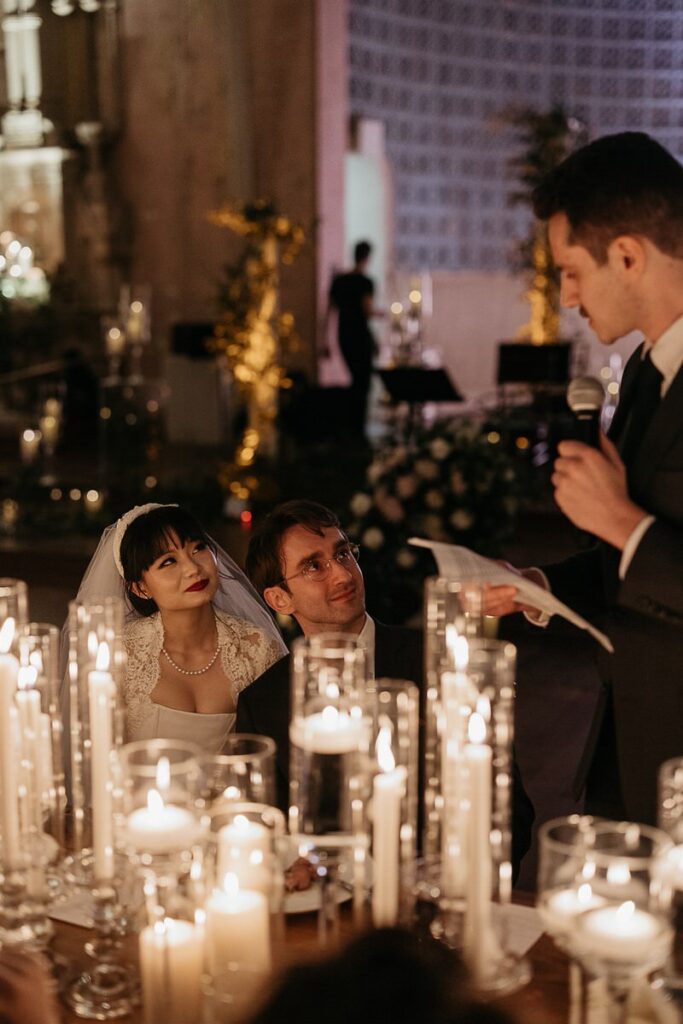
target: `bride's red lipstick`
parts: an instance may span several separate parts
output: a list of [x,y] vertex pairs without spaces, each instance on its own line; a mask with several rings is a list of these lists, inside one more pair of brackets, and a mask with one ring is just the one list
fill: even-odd
[[196,582],[187,588],[185,592],[189,592],[200,591],[206,588],[208,584],[208,580],[204,579]]

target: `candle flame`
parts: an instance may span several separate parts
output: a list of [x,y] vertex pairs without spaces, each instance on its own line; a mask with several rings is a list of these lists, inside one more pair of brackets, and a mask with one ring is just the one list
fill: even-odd
[[14,638],[15,628],[15,621],[13,617],[8,617],[0,630],[0,653],[8,653],[11,647]]
[[339,716],[338,709],[332,706],[326,706],[323,710],[321,714],[323,726],[327,729],[333,729],[336,727]]
[[628,865],[623,862],[616,862],[608,866],[606,879],[609,884],[616,885],[624,885],[629,883],[631,879],[631,874]]
[[394,771],[396,763],[391,746],[391,728],[388,726],[383,726],[379,731],[375,747],[377,759],[381,772]]
[[38,674],[41,674],[44,670],[42,654],[40,650],[32,650],[29,656],[29,662],[36,670]]
[[166,919],[155,921],[153,927],[155,936],[159,938],[165,937],[167,929],[167,923]]
[[37,671],[35,667],[31,666],[23,666],[19,669],[17,681],[18,688],[21,690],[28,690],[34,688],[37,678]]
[[229,786],[222,792],[222,797],[228,800],[237,800],[241,797],[241,792],[239,788],[235,786]]
[[88,633],[87,647],[90,658],[95,658],[98,652],[98,642],[97,635],[93,630]]
[[486,724],[484,718],[479,714],[475,712],[470,716],[468,727],[468,738],[470,743],[477,744],[484,744],[486,737]]
[[223,880],[223,890],[228,896],[228,897],[233,899],[239,894],[239,880],[237,875],[233,873],[226,873]]
[[158,790],[168,790],[170,783],[170,762],[168,758],[164,756],[159,759],[156,769],[156,786]]
[[109,645],[104,641],[98,644],[95,666],[96,670],[101,671],[106,671],[109,669],[110,661]]
[[593,896],[593,891],[591,885],[586,882],[578,887],[577,894],[577,900],[582,905],[587,906],[591,903]]
[[476,712],[482,717],[485,722],[490,721],[491,717],[491,704],[489,699],[486,695],[481,695],[477,698],[476,705]]
[[239,814],[235,816],[233,823],[237,831],[243,832],[247,832],[249,827],[249,822],[246,816],[242,814]]
[[618,907],[616,913],[621,921],[627,921],[634,915],[636,907],[634,901],[626,901]]
[[153,788],[147,792],[147,807],[150,812],[157,814],[163,810],[164,804],[163,798],[159,792]]
[[469,655],[468,643],[466,637],[458,635],[453,646],[453,653],[455,665],[457,671],[463,671],[468,667]]

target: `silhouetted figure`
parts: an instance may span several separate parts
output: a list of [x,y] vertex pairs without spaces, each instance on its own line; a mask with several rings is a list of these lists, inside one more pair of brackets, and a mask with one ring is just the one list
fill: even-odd
[[351,375],[351,430],[358,435],[364,437],[368,395],[372,371],[372,363],[376,345],[369,323],[373,310],[374,285],[372,279],[365,273],[372,250],[370,243],[361,241],[356,244],[354,252],[354,266],[352,270],[335,276],[331,285],[329,298],[330,306],[338,310],[338,343],[340,351]]

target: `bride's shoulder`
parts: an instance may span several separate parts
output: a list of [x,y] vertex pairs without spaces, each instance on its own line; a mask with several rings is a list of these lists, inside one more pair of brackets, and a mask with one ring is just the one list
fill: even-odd
[[264,635],[262,630],[252,622],[236,616],[231,615],[225,612],[214,609],[219,636],[232,638],[236,637],[241,639],[252,635],[255,637]]
[[124,642],[127,648],[132,648],[151,641],[157,634],[159,629],[160,617],[158,612],[150,616],[136,616],[130,619],[124,626]]

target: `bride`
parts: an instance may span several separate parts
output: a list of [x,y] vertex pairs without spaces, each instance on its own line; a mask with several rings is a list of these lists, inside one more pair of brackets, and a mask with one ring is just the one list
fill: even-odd
[[77,601],[119,593],[125,600],[127,614],[123,637],[127,655],[124,692],[127,741],[154,738],[191,740],[208,753],[220,753],[228,733],[234,728],[238,694],[287,651],[265,606],[231,558],[211,540],[193,516],[179,506],[151,504],[134,507],[105,531],[78,590]]

